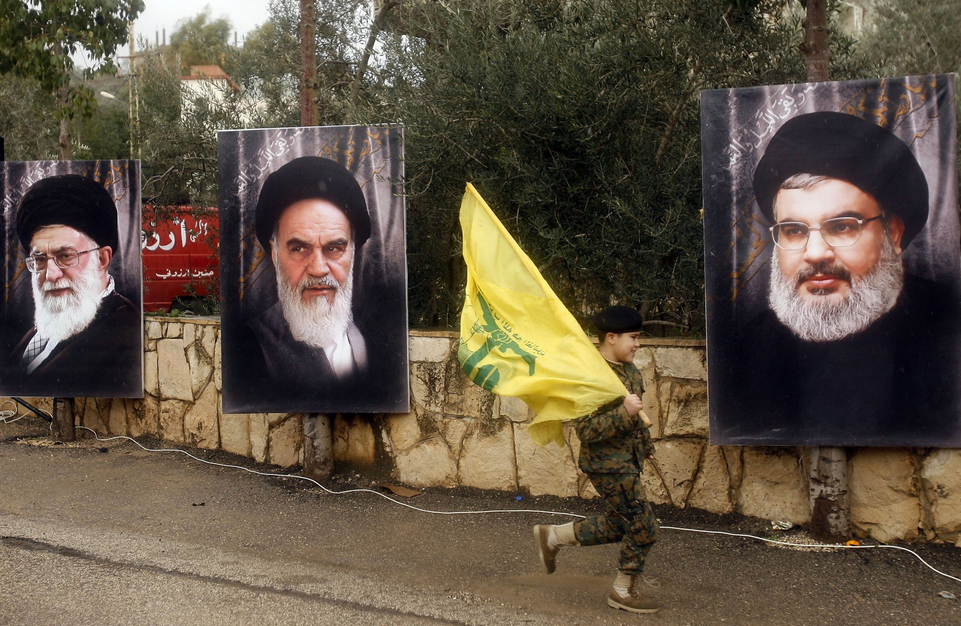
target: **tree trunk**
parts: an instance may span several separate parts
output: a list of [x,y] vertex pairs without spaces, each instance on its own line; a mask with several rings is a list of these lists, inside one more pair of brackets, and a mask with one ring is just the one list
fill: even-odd
[[64,161],[71,160],[72,156],[71,139],[71,119],[65,115],[60,120],[59,147],[59,160]]
[[316,82],[316,52],[315,17],[313,0],[300,0],[300,9],[301,13],[300,24],[302,61],[300,87],[300,96],[301,126],[313,126],[318,124]]
[[[300,0],[300,27],[302,60],[300,86],[300,98],[301,126],[315,126],[318,122],[317,98],[316,29],[313,0]],[[331,418],[325,415],[309,414],[303,422],[304,460],[304,474],[310,478],[319,479],[329,478],[333,471],[333,457],[331,423]]]
[[[69,76],[67,76],[64,83],[59,86],[56,93],[58,108],[60,128],[59,139],[59,160],[65,161],[72,159],[71,132],[71,119],[69,115],[70,107],[70,95]],[[59,60],[62,58],[62,50],[59,40],[55,44],[55,52]],[[65,61],[61,62],[61,71],[65,74],[67,73]]]
[[806,65],[808,81],[813,82],[829,81],[829,71],[830,53],[828,45],[828,35],[826,5],[826,0],[807,0],[807,15],[804,21],[805,33],[805,41],[802,45]]
[[[809,497],[811,513],[811,534],[818,540],[835,542],[847,540],[851,536],[850,506],[848,494],[847,453],[843,447],[815,447],[810,449]],[[807,77],[810,82],[821,82],[829,80],[830,53],[828,43],[826,0],[807,0],[807,16],[804,21],[805,41],[802,45],[807,71]]]

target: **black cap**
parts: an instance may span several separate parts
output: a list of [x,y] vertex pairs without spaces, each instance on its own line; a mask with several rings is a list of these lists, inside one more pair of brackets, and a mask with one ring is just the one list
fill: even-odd
[[770,141],[754,173],[753,184],[758,204],[763,214],[773,223],[773,205],[780,186],[788,178],[797,174],[808,174],[829,177],[849,182],[870,195],[877,201],[885,215],[897,214],[906,224],[901,246],[905,248],[924,226],[928,215],[928,185],[923,171],[913,153],[904,142],[889,131],[871,122],[853,115],[835,112],[818,112],[793,117],[781,127]]
[[332,160],[320,157],[308,156],[292,160],[268,176],[261,189],[255,213],[255,225],[257,237],[264,250],[269,250],[269,243],[276,225],[284,210],[292,204],[305,199],[320,199],[329,201],[337,206],[344,212],[352,226],[355,246],[360,247],[371,235],[371,225],[365,197],[354,175],[343,166]]
[[630,307],[617,305],[605,308],[594,316],[593,320],[594,324],[599,331],[603,333],[616,333],[635,332],[641,330],[643,323],[643,318],[636,310]]
[[32,185],[24,194],[18,207],[16,221],[19,240],[25,251],[29,252],[32,239],[36,231],[45,226],[62,225],[70,227],[85,234],[96,242],[99,247],[108,246],[116,253],[119,243],[117,210],[112,197],[102,185],[92,179],[77,175],[63,175],[42,179]]

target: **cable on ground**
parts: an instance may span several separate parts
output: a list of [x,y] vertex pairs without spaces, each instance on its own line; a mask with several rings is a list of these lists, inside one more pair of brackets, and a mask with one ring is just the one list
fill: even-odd
[[[100,443],[116,440],[129,440],[146,452],[172,452],[179,453],[204,464],[220,467],[241,470],[251,474],[268,477],[296,479],[311,482],[329,495],[342,495],[354,493],[370,493],[381,497],[397,505],[419,512],[440,515],[470,515],[508,513],[531,513],[564,516],[582,519],[586,517],[577,513],[526,509],[505,509],[470,511],[438,511],[417,507],[395,499],[381,492],[366,488],[359,488],[335,491],[329,489],[316,480],[302,475],[262,472],[241,466],[205,460],[179,448],[155,449],[147,448],[135,439],[127,436],[114,436],[102,438],[92,429],[82,426],[76,428],[89,431]],[[886,544],[855,545],[837,544],[801,544],[777,540],[749,534],[668,526],[660,526],[661,529],[704,534],[710,534],[750,539],[772,544],[796,548],[839,549],[888,549],[904,551],[912,555],[925,566],[937,574],[960,583],[961,579],[936,569],[915,552],[905,547]]]
[[[13,423],[22,419],[26,416],[26,413],[22,415],[18,415],[18,411],[16,403],[12,400],[7,399],[0,403],[0,423],[5,424]],[[8,405],[14,407],[11,409],[4,408]]]

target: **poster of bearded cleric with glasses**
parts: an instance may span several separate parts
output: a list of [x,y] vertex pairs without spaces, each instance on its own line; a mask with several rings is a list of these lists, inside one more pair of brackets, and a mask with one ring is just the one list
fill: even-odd
[[954,81],[951,74],[880,80],[816,83],[701,92],[710,433],[712,445],[780,445],[961,447],[961,307]]
[[402,129],[396,126],[343,126],[231,131],[219,132],[223,377],[224,412],[396,413],[409,411],[405,213]]
[[3,217],[0,233],[4,277],[3,326],[0,330],[0,395],[44,397],[82,397],[143,398],[143,348],[140,192],[139,161],[47,161],[2,163]]

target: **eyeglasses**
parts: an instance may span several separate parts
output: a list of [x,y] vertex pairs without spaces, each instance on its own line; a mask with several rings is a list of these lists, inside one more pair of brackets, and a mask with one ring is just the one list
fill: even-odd
[[48,261],[52,259],[59,268],[64,269],[78,265],[80,256],[100,249],[103,247],[99,247],[84,251],[66,250],[58,252],[51,256],[40,254],[31,254],[26,259],[26,264],[29,270],[33,273],[38,273],[46,270]]
[[824,242],[833,247],[844,247],[854,245],[859,239],[862,232],[862,226],[866,223],[882,218],[882,214],[870,218],[840,217],[828,219],[814,227],[802,222],[779,222],[769,228],[775,244],[782,249],[792,251],[800,250],[806,247],[811,231],[819,231]]

